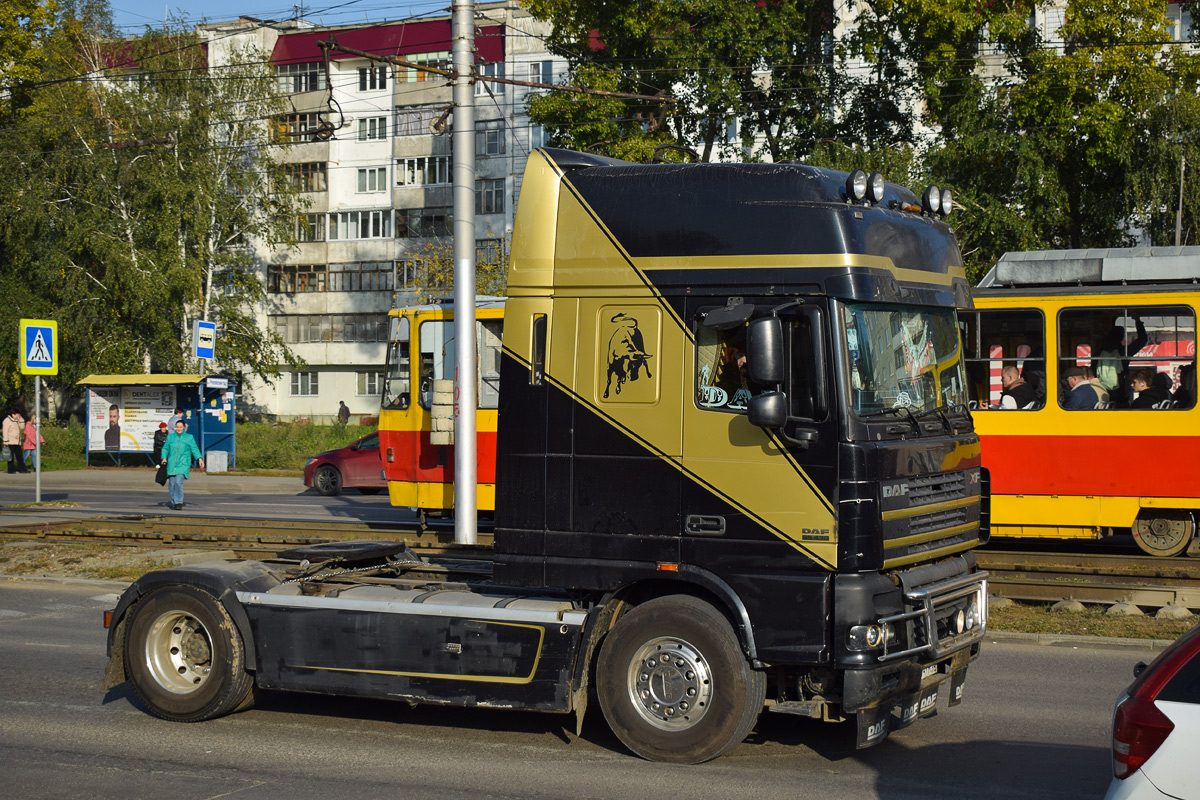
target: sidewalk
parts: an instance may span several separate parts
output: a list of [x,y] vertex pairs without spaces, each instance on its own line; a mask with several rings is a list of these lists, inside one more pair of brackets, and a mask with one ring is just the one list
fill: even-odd
[[[80,490],[108,490],[117,489],[141,491],[152,487],[158,489],[154,482],[155,470],[148,466],[144,468],[116,467],[104,467],[73,470],[45,471],[42,475],[41,486],[43,494],[49,491]],[[186,484],[186,493],[191,494],[253,494],[292,495],[301,494],[308,490],[300,476],[290,477],[256,476],[222,473],[209,473],[193,468]],[[0,492],[10,489],[34,490],[35,473],[8,475],[0,472]],[[0,499],[0,502],[32,502],[32,493],[29,500],[23,501]]]

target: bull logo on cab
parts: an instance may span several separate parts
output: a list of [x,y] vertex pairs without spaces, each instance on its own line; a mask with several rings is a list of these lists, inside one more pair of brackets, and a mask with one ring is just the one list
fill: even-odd
[[603,398],[608,399],[616,378],[615,393],[620,394],[625,383],[638,380],[643,369],[647,378],[653,378],[648,361],[653,355],[646,352],[642,333],[638,325],[638,320],[623,313],[619,312],[609,320],[617,326],[610,337],[607,348],[607,379]]

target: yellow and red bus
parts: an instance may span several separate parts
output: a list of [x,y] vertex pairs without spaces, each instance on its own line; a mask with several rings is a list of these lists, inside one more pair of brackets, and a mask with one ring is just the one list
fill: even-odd
[[[1194,464],[1200,441],[1200,410],[1196,403],[1196,318],[1200,297],[1200,247],[1027,252],[1006,254],[973,292],[976,309],[960,315],[974,420],[982,441],[983,463],[991,472],[993,537],[1095,539],[1129,530],[1143,551],[1157,556],[1200,555],[1200,543],[1193,541],[1200,507],[1200,472]],[[1011,366],[1034,390],[1035,400],[1016,410],[1000,410],[1002,370]],[[1143,409],[1131,384],[1139,374],[1152,379],[1154,404]],[[1073,367],[1084,368],[1083,386],[1072,390],[1063,376]]]
[[[452,438],[456,400],[451,387],[439,392],[439,381],[455,381],[454,314],[449,301],[392,310],[387,369],[379,426],[381,459],[392,505],[418,508],[422,513],[447,511],[453,507],[454,452]],[[476,322],[477,352],[476,395],[478,399],[477,422],[477,507],[480,512],[493,513],[495,506],[496,440],[500,359],[504,306],[504,299],[483,297],[477,300]]]

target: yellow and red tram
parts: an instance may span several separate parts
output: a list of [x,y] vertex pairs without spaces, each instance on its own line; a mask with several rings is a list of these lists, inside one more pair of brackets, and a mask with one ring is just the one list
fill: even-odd
[[[991,474],[993,537],[1094,539],[1128,528],[1143,551],[1160,556],[1200,553],[1194,538],[1200,505],[1200,470],[1195,463],[1200,441],[1200,410],[1196,403],[1196,317],[1200,296],[1200,247],[1007,253],[974,291],[975,311],[960,313],[975,424],[982,441],[983,462]],[[1011,366],[1035,391],[1035,400],[1016,410],[1001,410],[1001,372]],[[1131,381],[1138,376],[1151,377],[1161,399],[1142,409]],[[1062,376],[1083,367],[1083,386],[1072,390]]]

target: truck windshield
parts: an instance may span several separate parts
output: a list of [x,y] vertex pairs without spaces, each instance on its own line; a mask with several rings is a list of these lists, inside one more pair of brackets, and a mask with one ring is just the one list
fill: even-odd
[[965,374],[955,313],[953,309],[879,304],[845,304],[842,315],[842,329],[849,356],[849,385],[853,412],[861,416],[869,416],[891,409],[908,409],[912,414],[965,404]]

